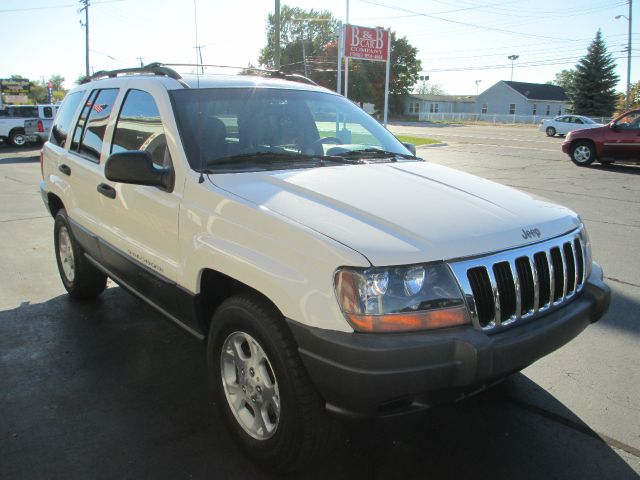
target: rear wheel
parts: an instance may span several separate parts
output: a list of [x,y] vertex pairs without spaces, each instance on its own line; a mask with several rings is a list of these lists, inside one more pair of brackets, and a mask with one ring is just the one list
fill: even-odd
[[99,270],[85,257],[82,249],[73,236],[65,210],[61,208],[56,215],[54,226],[54,240],[56,259],[60,276],[63,284],[70,296],[77,299],[84,299],[95,298],[105,290],[107,276]]
[[254,293],[230,297],[220,306],[214,315],[209,333],[207,352],[210,376],[214,388],[215,400],[231,434],[248,456],[265,468],[282,473],[299,469],[322,454],[333,444],[339,429],[335,421],[325,413],[323,401],[308,377],[299,357],[294,339],[282,317],[273,306]]
[[19,147],[24,146],[27,142],[25,133],[22,131],[19,130],[11,132],[9,139],[9,141],[12,146]]
[[571,149],[571,158],[574,163],[579,166],[587,166],[591,164],[596,158],[596,153],[593,145],[589,142],[581,141],[574,144]]
[[556,129],[553,127],[547,127],[546,130],[546,135],[550,137],[552,137],[556,135]]

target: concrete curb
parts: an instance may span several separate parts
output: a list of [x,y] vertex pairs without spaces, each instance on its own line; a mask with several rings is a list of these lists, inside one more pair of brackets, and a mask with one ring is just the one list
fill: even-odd
[[448,143],[444,142],[440,142],[442,143],[439,143],[423,145],[416,146],[416,149],[424,149],[438,147],[448,146]]

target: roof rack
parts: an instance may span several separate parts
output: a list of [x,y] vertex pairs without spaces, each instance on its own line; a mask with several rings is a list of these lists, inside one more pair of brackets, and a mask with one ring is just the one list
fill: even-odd
[[98,71],[91,75],[83,78],[80,82],[81,85],[101,78],[114,78],[122,74],[151,74],[165,76],[181,81],[182,79],[181,75],[174,70],[161,63],[156,62],[140,67],[129,68],[105,71],[105,70]]
[[251,75],[251,72],[255,72],[260,75],[314,85],[319,85],[309,78],[299,74],[288,74],[280,70],[262,69],[254,67],[241,67],[225,65],[201,64],[179,63],[162,63],[156,62],[140,67],[129,68],[105,71],[106,70],[99,71],[90,76],[83,78],[79,83],[82,84],[102,78],[114,78],[119,75],[136,74],[150,74],[166,76],[177,80],[185,86],[189,87],[183,80],[182,76],[170,67],[192,67],[199,68],[203,67],[224,68],[228,68],[240,70],[244,74]]

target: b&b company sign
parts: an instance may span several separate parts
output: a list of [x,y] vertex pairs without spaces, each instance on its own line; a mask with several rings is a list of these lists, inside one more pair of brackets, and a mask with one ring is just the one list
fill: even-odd
[[351,25],[346,25],[345,30],[345,51],[344,56],[351,58],[378,61],[387,61],[389,53],[388,48],[389,43],[388,40],[389,31],[381,28],[370,28]]

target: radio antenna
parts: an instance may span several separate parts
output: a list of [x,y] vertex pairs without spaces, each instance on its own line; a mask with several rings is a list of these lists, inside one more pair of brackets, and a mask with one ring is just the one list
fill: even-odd
[[[204,182],[204,178],[203,171],[204,167],[203,163],[202,146],[202,116],[200,100],[200,92],[196,93],[198,100],[197,126],[198,134],[198,149],[199,157],[198,161],[200,168],[200,175],[198,181],[200,184]],[[196,55],[196,66],[199,62],[198,55],[199,50],[197,13],[197,0],[193,0],[194,10],[194,16]],[[196,67],[197,88],[199,89],[199,69]]]

